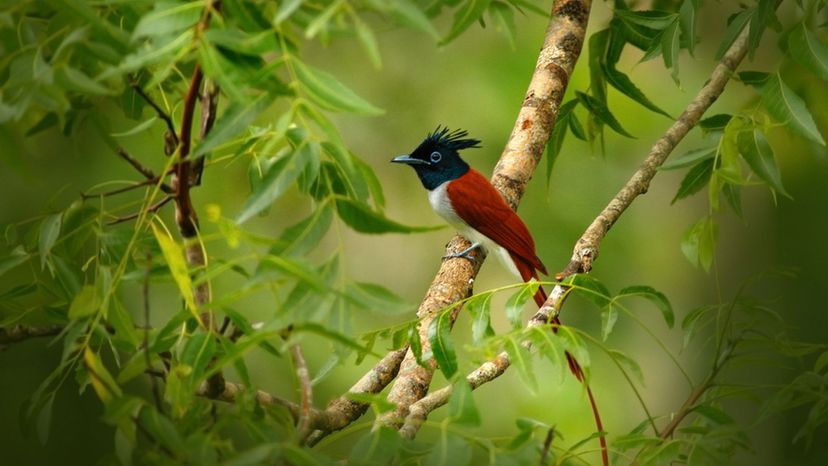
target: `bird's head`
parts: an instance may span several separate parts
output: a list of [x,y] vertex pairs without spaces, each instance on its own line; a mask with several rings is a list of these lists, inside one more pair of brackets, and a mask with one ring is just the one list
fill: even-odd
[[458,151],[462,149],[479,147],[480,140],[465,138],[469,134],[463,130],[450,131],[447,127],[438,127],[424,139],[416,149],[409,154],[396,157],[391,162],[407,164],[414,168],[425,188],[429,190],[434,189],[443,183],[460,177],[469,170],[469,166],[460,158]]

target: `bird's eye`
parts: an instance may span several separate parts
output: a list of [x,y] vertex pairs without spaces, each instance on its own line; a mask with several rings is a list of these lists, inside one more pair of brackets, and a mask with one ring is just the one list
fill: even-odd
[[430,161],[433,163],[438,163],[440,162],[442,158],[442,154],[439,152],[435,151],[430,154]]

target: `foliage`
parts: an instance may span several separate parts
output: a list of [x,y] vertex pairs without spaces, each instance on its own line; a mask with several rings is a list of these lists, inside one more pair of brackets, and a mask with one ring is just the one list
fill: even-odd
[[[225,213],[213,201],[195,208],[204,215],[197,238],[184,238],[152,208],[164,198],[165,175],[143,181],[144,195],[119,204],[98,187],[73,204],[5,226],[0,276],[27,269],[25,283],[0,288],[0,329],[20,324],[60,324],[61,359],[22,409],[23,428],[47,444],[56,395],[67,384],[94,391],[104,410],[103,421],[116,431],[112,450],[122,464],[329,464],[346,459],[353,464],[521,464],[537,462],[553,427],[534,419],[518,418],[495,439],[481,437],[474,429],[484,416],[463,376],[478,363],[505,352],[527,387],[538,390],[537,355],[565,373],[567,351],[590,373],[591,352],[601,351],[622,374],[637,398],[646,419],[628,434],[611,433],[616,462],[727,464],[740,449],[750,449],[748,429],[727,412],[730,399],[760,392],[756,419],[803,406],[809,411],[795,440],[810,443],[825,419],[828,347],[789,340],[781,316],[741,290],[731,300],[700,306],[680,320],[685,344],[710,354],[709,374],[695,384],[664,342],[641,320],[637,306],[641,297],[673,328],[677,315],[666,294],[646,285],[628,286],[614,294],[594,276],[576,275],[563,282],[570,294],[584,298],[600,310],[601,337],[557,323],[525,327],[521,312],[539,283],[512,285],[485,291],[443,310],[428,327],[429,352],[423,352],[412,307],[386,286],[358,281],[345,270],[343,247],[326,240],[345,227],[362,234],[418,233],[435,227],[411,225],[386,216],[383,190],[373,169],[345,145],[332,114],[381,115],[384,111],[349,88],[343,78],[303,58],[305,44],[354,37],[372,66],[382,66],[382,52],[374,28],[407,27],[446,47],[477,23],[492,25],[513,42],[521,15],[549,13],[524,0],[364,1],[169,1],[155,2],[11,2],[0,11],[0,123],[24,129],[27,137],[49,130],[76,138],[79,126],[91,122],[113,151],[128,137],[165,129],[167,140],[176,139],[190,81],[198,68],[221,95],[215,127],[195,139],[190,159],[204,158],[206,183],[221,183],[221,168],[237,163],[248,167],[249,189],[237,210]],[[604,145],[604,127],[631,139],[626,120],[611,109],[608,86],[650,111],[672,117],[620,68],[624,56],[637,49],[642,61],[660,58],[673,81],[680,85],[680,56],[698,53],[698,42],[718,43],[718,59],[747,27],[750,56],[758,52],[763,35],[774,32],[786,54],[777,69],[739,72],[737,79],[756,91],[756,99],[745,108],[707,117],[700,125],[710,143],[672,159],[661,170],[688,170],[672,202],[679,202],[707,187],[709,213],[689,228],[680,247],[690,261],[708,271],[715,269],[716,243],[723,203],[742,216],[741,190],[759,185],[787,197],[771,136],[776,131],[788,131],[824,152],[825,141],[808,101],[788,81],[787,65],[802,67],[823,83],[828,76],[822,1],[786,2],[787,15],[775,14],[776,2],[765,0],[730,6],[727,29],[713,39],[697,34],[701,0],[658,1],[647,11],[620,0],[613,2],[612,18],[588,39],[589,85],[562,105],[548,148],[547,177],[567,135]],[[291,345],[324,344],[331,354],[330,364],[313,375],[317,386],[334,366],[379,356],[384,350],[410,346],[421,364],[435,363],[454,389],[446,418],[426,424],[437,436],[434,442],[402,440],[395,430],[356,423],[329,439],[353,436],[352,449],[345,455],[306,445],[289,408],[259,402],[247,358],[256,351],[283,362]],[[665,436],[656,424],[670,419],[652,414],[639,391],[649,373],[636,358],[606,343],[622,320],[638,322],[658,343],[699,394],[683,414],[690,420]],[[812,368],[797,371],[782,388],[740,387],[730,368],[752,361],[756,352],[799,363],[809,356],[817,358]],[[248,224],[290,194],[302,218],[275,237],[261,237]],[[231,404],[212,400],[203,388],[223,372],[243,386]],[[553,441],[549,459],[561,464],[578,459],[597,434],[565,444]],[[468,349],[455,341],[448,316],[459,307],[470,317],[473,343]],[[511,328],[498,334],[491,323],[494,293],[512,293],[504,309]],[[367,313],[396,320],[392,325],[358,335],[352,320]],[[149,290],[167,285],[176,292],[163,309],[149,308]],[[222,279],[238,285],[199,303],[196,290]],[[132,121],[131,128],[113,127],[99,112],[115,108]],[[253,298],[267,303],[269,318],[254,323],[246,309]],[[175,144],[157,173],[171,173],[183,149]],[[376,414],[393,408],[382,398],[365,396]],[[192,247],[207,252],[205,264],[188,262]],[[130,227],[120,223],[131,212],[138,212]]]

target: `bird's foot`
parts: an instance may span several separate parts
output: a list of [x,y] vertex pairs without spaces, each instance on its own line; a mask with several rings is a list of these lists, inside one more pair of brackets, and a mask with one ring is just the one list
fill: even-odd
[[464,258],[468,260],[473,262],[476,258],[475,256],[471,256],[471,252],[481,247],[480,243],[476,242],[469,247],[459,252],[449,254],[443,257],[443,259],[460,258]]

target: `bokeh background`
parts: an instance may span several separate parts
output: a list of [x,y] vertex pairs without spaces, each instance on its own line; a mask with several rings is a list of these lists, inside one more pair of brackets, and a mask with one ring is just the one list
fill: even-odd
[[[646,284],[668,294],[679,320],[695,307],[730,299],[746,278],[781,266],[796,271],[796,279],[766,281],[751,291],[782,314],[796,339],[827,343],[828,261],[828,159],[822,150],[780,129],[770,133],[785,184],[793,199],[774,198],[764,186],[743,190],[744,218],[727,211],[716,218],[722,223],[714,271],[708,274],[688,263],[678,247],[684,232],[708,211],[705,192],[670,205],[684,171],[660,172],[646,195],[638,199],[607,236],[593,274],[616,292],[627,285]],[[464,152],[467,162],[489,175],[510,132],[533,68],[546,24],[542,17],[517,15],[518,31],[514,47],[496,29],[475,27],[442,49],[421,33],[377,26],[384,67],[375,70],[354,38],[302,45],[304,60],[338,76],[361,95],[387,112],[381,117],[335,116],[347,145],[374,168],[385,190],[388,217],[410,224],[431,225],[441,222],[430,210],[423,190],[411,169],[388,163],[392,156],[409,151],[438,124],[464,128],[483,141],[483,148]],[[564,268],[576,239],[630,175],[671,121],[610,90],[611,109],[635,140],[607,131],[605,149],[568,137],[548,183],[541,164],[518,210],[535,236],[540,256],[552,273]],[[79,201],[79,192],[111,179],[134,179],[134,173],[103,144],[99,131],[120,132],[136,125],[107,104],[84,120],[70,139],[53,130],[25,138],[26,122],[0,127],[0,225],[21,222]],[[45,446],[19,432],[18,408],[58,362],[61,346],[39,339],[13,345],[0,353],[0,447],[3,465],[104,464],[111,461],[113,431],[100,420],[102,409],[91,390],[78,397],[76,385],[69,381],[56,399],[49,442]],[[357,279],[382,284],[412,303],[407,313],[396,315],[354,315],[354,329],[366,332],[410,318],[439,265],[442,248],[454,232],[446,229],[424,234],[364,236],[340,226],[324,240],[329,247],[344,247],[347,271]],[[586,398],[577,383],[542,361],[535,362],[541,390],[531,392],[513,370],[474,394],[484,422],[477,433],[500,438],[516,434],[515,419],[525,415],[556,426],[561,442],[573,443],[594,429]],[[726,18],[720,2],[704,6],[695,58],[681,54],[681,86],[676,86],[660,61],[638,62],[642,53],[627,49],[620,65],[653,101],[676,116],[709,76]],[[677,409],[691,389],[660,348],[640,327],[622,316],[608,343],[637,359],[645,372],[644,398],[652,412],[663,415]],[[739,455],[739,464],[827,464],[828,431],[823,427],[811,448],[791,440],[807,413],[801,409],[750,428],[753,451]],[[609,432],[623,434],[645,418],[622,375],[597,351],[592,352],[593,386]],[[194,201],[203,217],[206,204],[216,204],[231,218],[239,210],[248,192],[246,163],[217,163],[208,167]],[[655,309],[642,302],[633,310],[673,350],[697,382],[710,364],[704,351],[681,351],[681,329],[667,329]],[[787,82],[804,96],[824,136],[828,133],[828,88],[787,63],[782,68]],[[276,203],[268,216],[251,221],[251,229],[273,236],[308,212],[299,197],[290,192]],[[284,363],[257,353],[250,361],[252,377],[268,391],[294,396],[293,382]],[[148,131],[119,141],[150,166],[163,165],[161,124]],[[319,405],[343,392],[366,368],[343,363],[314,393]],[[748,87],[733,81],[708,115],[756,107],[757,95]],[[586,303],[573,299],[565,308],[564,321],[600,337],[600,314]],[[744,62],[741,69],[774,71],[781,59],[771,32],[753,60]],[[481,291],[514,282],[496,260],[486,262],[475,285]],[[462,347],[470,343],[469,318],[462,314],[454,331],[461,348],[461,370],[474,368],[477,354]],[[767,372],[749,374],[755,384],[785,383],[784,369],[769,366]],[[305,347],[312,371],[321,367],[330,355],[326,345]],[[587,61],[581,60],[569,85],[570,92],[588,87]],[[605,27],[609,12],[603,2],[595,2],[589,32]],[[253,297],[238,304],[253,320],[271,313]],[[713,144],[695,130],[673,154]],[[155,308],[174,297],[174,288],[160,285],[152,289]],[[496,296],[493,308],[496,330],[509,328],[500,310],[508,295]],[[737,419],[750,420],[756,413],[750,402],[733,406]],[[331,451],[348,450],[353,442],[347,436],[324,446]],[[23,273],[9,273],[0,280],[0,291],[21,280]],[[236,282],[216,282],[216,294],[236,286]],[[233,254],[226,246],[216,243],[210,254]],[[420,437],[427,440],[435,431],[425,428]],[[275,106],[266,117],[276,119],[280,110]],[[440,387],[445,381],[438,376],[433,386]]]

